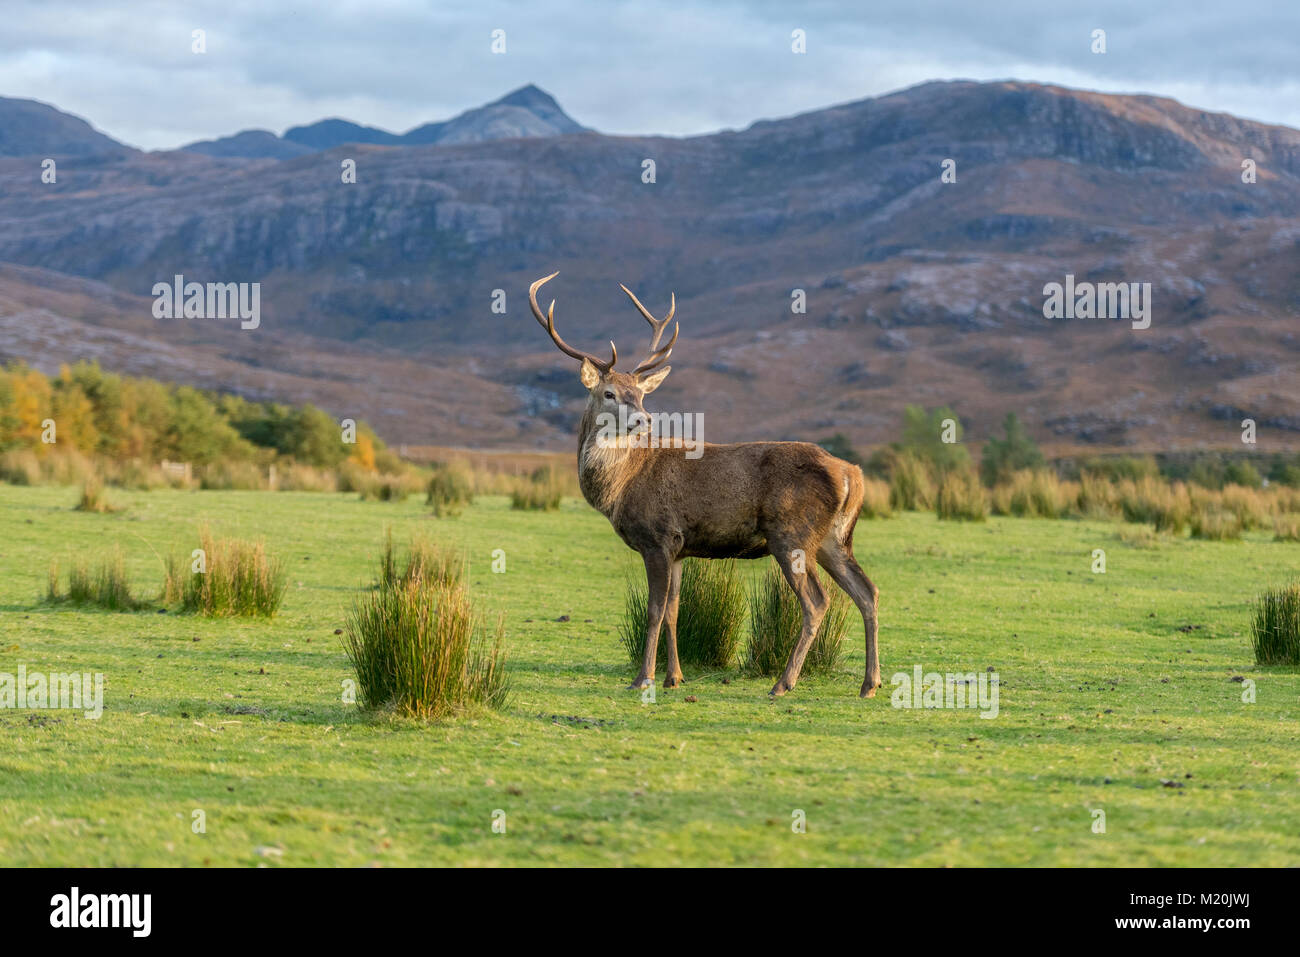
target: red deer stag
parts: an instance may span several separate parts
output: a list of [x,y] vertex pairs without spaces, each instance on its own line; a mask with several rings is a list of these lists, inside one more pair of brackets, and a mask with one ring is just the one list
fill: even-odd
[[[671,369],[664,365],[677,339],[678,326],[665,346],[659,345],[675,311],[675,294],[668,315],[657,321],[626,286],[621,287],[653,329],[649,356],[630,372],[615,372],[616,346],[607,361],[568,346],[555,329],[554,300],[545,315],[537,303],[537,290],[557,273],[532,282],[528,296],[534,315],[562,353],[581,361],[580,380],[590,393],[579,431],[578,460],[580,484],[585,500],[608,518],[618,535],[643,558],[648,582],[648,620],[644,659],[633,689],[653,684],[660,627],[667,624],[667,688],[683,681],[675,639],[682,558],[755,558],[773,554],[802,608],[802,632],[771,695],[780,696],[794,687],[829,601],[816,575],[805,573],[805,556],[812,555],[861,610],[865,629],[865,674],[860,696],[873,697],[881,682],[877,646],[877,590],[853,557],[851,541],[863,498],[862,470],[812,444],[796,442],[706,443],[698,457],[688,457],[684,449],[644,441],[651,425],[642,400],[662,383]],[[608,435],[609,422],[622,423],[614,441]]]

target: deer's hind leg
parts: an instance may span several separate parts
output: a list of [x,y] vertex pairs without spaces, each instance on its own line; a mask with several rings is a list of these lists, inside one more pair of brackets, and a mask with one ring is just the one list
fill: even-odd
[[679,596],[683,562],[679,559],[673,562],[670,574],[669,587],[665,609],[664,620],[668,658],[664,683],[664,688],[673,688],[681,684],[684,680],[679,661],[677,643],[677,622],[679,606]]
[[818,553],[818,562],[855,603],[863,617],[866,648],[864,681],[861,688],[860,697],[874,697],[876,690],[881,684],[878,650],[878,625],[877,618],[878,590],[854,558],[851,545],[840,542],[830,535],[824,543]]
[[802,612],[802,626],[800,635],[782,674],[769,693],[774,697],[778,697],[795,687],[807,654],[829,604],[829,600],[816,576],[814,568],[807,568],[807,557],[811,550],[804,549],[774,549],[773,553],[787,582],[794,591],[800,603]]

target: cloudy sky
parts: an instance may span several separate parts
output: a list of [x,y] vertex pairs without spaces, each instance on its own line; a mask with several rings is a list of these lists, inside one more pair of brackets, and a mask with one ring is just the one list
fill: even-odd
[[[318,0],[303,4],[258,0],[104,2],[100,0],[5,0],[0,49],[0,95],[37,99],[81,116],[111,136],[144,149],[169,148],[254,127],[280,131],[332,115],[400,132],[486,102],[530,81],[549,91],[577,121],[606,132],[684,135],[745,126],[757,119],[784,116],[940,78],[1022,79],[1109,91],[1159,93],[1199,107],[1300,128],[1300,0],[1264,0],[1235,4],[1214,0],[811,0],[657,0],[473,0]],[[1107,54],[1090,52],[1092,30],[1106,30]],[[806,31],[807,54],[791,53],[791,31]],[[206,31],[207,53],[190,52],[194,29]],[[491,53],[491,34],[505,30],[506,53]]]

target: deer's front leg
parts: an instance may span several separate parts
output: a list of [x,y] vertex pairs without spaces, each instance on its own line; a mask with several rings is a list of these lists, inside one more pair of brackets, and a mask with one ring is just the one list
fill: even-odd
[[630,687],[636,689],[642,689],[653,683],[655,671],[657,645],[668,602],[672,562],[667,556],[659,553],[645,553],[643,557],[646,569],[648,590],[647,599],[647,629],[644,656],[641,671]]

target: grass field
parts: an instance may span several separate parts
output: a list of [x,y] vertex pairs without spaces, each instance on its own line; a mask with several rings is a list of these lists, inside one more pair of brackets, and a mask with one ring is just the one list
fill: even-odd
[[[73,512],[77,489],[0,487],[0,670],[103,672],[106,710],[97,722],[72,711],[0,711],[0,859],[11,865],[1012,865],[1300,865],[1300,671],[1254,667],[1247,629],[1253,596],[1300,568],[1300,545],[1267,541],[1125,544],[1118,523],[995,518],[983,524],[940,523],[929,513],[859,523],[855,552],[881,590],[882,694],[860,701],[862,631],[856,620],[845,672],[805,680],[785,699],[768,700],[769,680],[687,671],[687,684],[644,705],[615,632],[629,573],[641,567],[598,513],[570,500],[556,513],[511,511],[505,498],[482,499],[457,518],[429,519],[415,498],[403,504],[361,502],[342,494],[112,490],[117,514]],[[371,581],[387,524],[399,543],[418,527],[470,554],[470,583],[482,608],[505,612],[512,694],[506,709],[434,724],[366,717],[341,699],[348,666],[336,631],[354,594]],[[161,554],[195,548],[201,521],[217,532],[264,539],[289,565],[289,592],[275,620],[206,620],[172,613],[79,611],[40,603],[49,560],[123,547],[135,590],[153,598],[162,583]],[[935,671],[999,673],[999,713],[891,708],[892,675],[917,665]],[[1106,550],[1106,573],[1091,573],[1095,548]],[[505,550],[505,574],[490,571],[493,549]],[[191,832],[193,811],[206,815],[206,833]],[[791,830],[795,811],[806,814],[806,834]],[[492,831],[496,810],[505,811],[506,833]],[[1094,833],[1094,810],[1105,811],[1105,833]]]

